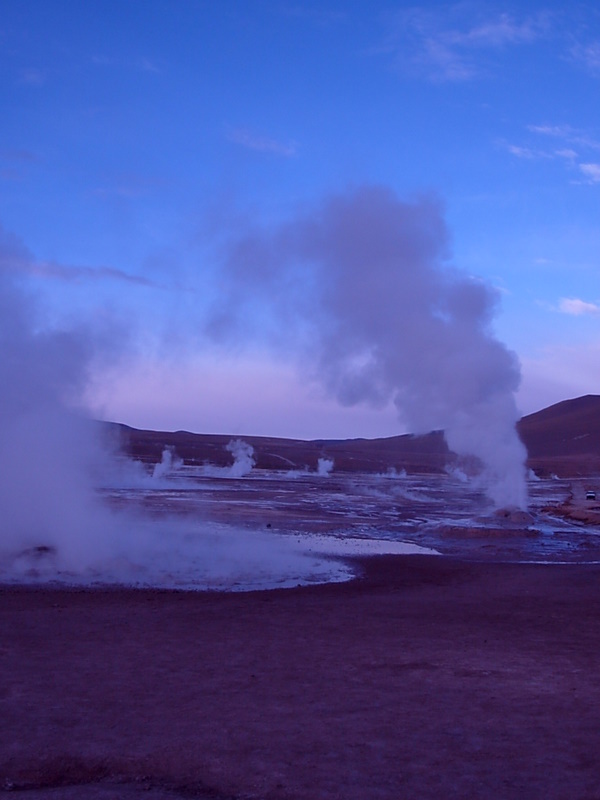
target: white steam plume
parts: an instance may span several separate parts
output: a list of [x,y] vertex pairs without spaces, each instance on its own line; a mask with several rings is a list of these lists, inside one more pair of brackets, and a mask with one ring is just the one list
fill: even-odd
[[[99,446],[93,425],[68,407],[78,397],[85,385],[88,364],[93,349],[90,334],[84,330],[72,331],[36,332],[37,317],[33,301],[19,284],[13,266],[27,254],[17,241],[0,230],[0,460],[3,466],[0,493],[1,524],[0,549],[4,552],[39,547],[60,548],[64,553],[63,564],[76,570],[89,557],[95,558],[105,555],[110,546],[107,536],[103,536],[107,515],[89,488],[91,479],[98,462]],[[87,526],[87,540],[80,536],[83,519]]]
[[231,477],[242,477],[246,475],[251,471],[255,464],[254,455],[254,448],[249,444],[241,440],[233,440],[225,447],[233,455],[234,462],[229,469],[229,473]]
[[183,464],[183,460],[179,458],[173,449],[168,447],[165,447],[162,452],[161,461],[155,464],[152,475],[152,479],[155,481],[159,481],[177,471]]
[[320,476],[327,477],[332,473],[334,466],[334,460],[323,457],[318,459],[317,470],[317,474]]
[[233,457],[233,463],[228,466],[222,467],[209,464],[205,464],[202,470],[202,475],[207,477],[232,478],[238,478],[243,477],[250,473],[255,464],[254,453],[254,448],[248,443],[238,439],[229,441],[225,448]]
[[364,402],[382,406],[392,399],[401,418],[415,434],[443,428],[449,447],[457,453],[477,456],[483,464],[488,493],[497,505],[526,508],[525,451],[514,426],[519,417],[513,394],[521,381],[517,357],[495,338],[490,327],[498,296],[491,287],[448,264],[448,236],[439,203],[430,196],[405,203],[384,187],[365,187],[326,199],[319,207],[268,230],[254,230],[232,242],[225,256],[222,275],[227,297],[216,311],[207,330],[220,341],[247,339],[249,332],[269,338],[273,346],[295,354],[344,406]]
[[[0,462],[3,468],[0,483],[0,582],[58,581],[79,584],[101,582],[201,588],[251,588],[348,577],[348,568],[304,551],[289,540],[208,521],[191,521],[163,514],[156,518],[109,507],[96,489],[108,486],[158,487],[169,484],[167,475],[178,463],[168,450],[151,476],[143,465],[116,457],[99,437],[100,426],[75,410],[86,385],[89,363],[97,348],[107,346],[85,329],[66,331],[43,329],[36,306],[18,280],[32,258],[21,244],[0,230]],[[252,448],[238,442],[231,445],[238,471],[252,468]]]

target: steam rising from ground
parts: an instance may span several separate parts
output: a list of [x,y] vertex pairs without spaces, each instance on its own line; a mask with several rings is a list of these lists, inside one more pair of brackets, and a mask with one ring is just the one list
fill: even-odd
[[160,462],[155,465],[153,470],[152,477],[155,481],[160,480],[164,478],[180,468],[183,464],[183,461],[176,454],[173,449],[166,447],[163,451]]
[[201,469],[201,474],[206,477],[223,478],[240,478],[249,474],[252,470],[255,464],[254,453],[254,448],[248,443],[242,440],[236,439],[229,442],[225,448],[233,457],[233,463],[227,466],[218,466],[210,464],[205,464]]
[[[526,506],[524,448],[517,437],[514,393],[520,380],[517,359],[493,337],[490,325],[497,296],[490,288],[446,265],[448,238],[437,201],[427,198],[405,204],[384,188],[366,188],[325,201],[320,207],[270,231],[255,231],[234,241],[225,258],[222,302],[209,327],[220,340],[239,339],[268,326],[270,341],[286,354],[293,352],[342,404],[365,402],[381,405],[393,400],[404,423],[415,433],[443,427],[451,450],[479,457],[489,492],[498,505]],[[204,582],[242,574],[318,575],[321,562],[289,546],[226,527],[164,518],[156,520],[119,512],[105,505],[94,489],[111,483],[161,481],[176,467],[175,455],[167,450],[152,475],[130,461],[115,459],[100,438],[98,428],[77,411],[94,352],[107,346],[88,330],[46,330],[37,317],[35,306],[15,277],[17,266],[29,257],[22,245],[0,232],[0,461],[4,466],[0,488],[0,577],[63,575],[74,579],[155,582],[157,563],[169,572],[173,585],[184,585],[190,578],[181,565],[190,564]],[[252,448],[240,440],[229,445],[234,461],[226,470],[231,477],[246,475],[254,465]],[[328,474],[330,466],[322,462],[318,473]]]
[[[19,244],[0,232],[0,461],[3,466],[0,487],[0,581],[39,581],[56,580],[74,583],[111,582],[182,587],[245,588],[267,585],[294,585],[303,581],[348,578],[348,568],[304,551],[290,541],[200,519],[188,521],[166,515],[157,518],[111,508],[95,489],[106,486],[148,488],[163,484],[178,466],[177,456],[167,449],[151,475],[142,464],[117,456],[100,435],[99,426],[77,411],[77,400],[85,387],[90,360],[97,347],[104,347],[88,329],[43,331],[35,304],[14,275],[15,253],[21,253]],[[229,445],[234,461],[229,473],[245,474],[253,466],[252,447],[238,440]]]
[[334,460],[322,457],[318,459],[317,470],[317,474],[324,477],[330,475],[333,470],[334,466]]
[[276,348],[299,359],[312,377],[317,379],[345,406],[365,402],[381,407],[392,399],[402,420],[414,434],[443,428],[450,449],[461,455],[476,456],[483,464],[487,491],[498,506],[527,507],[524,460],[527,454],[514,428],[519,416],[514,398],[521,376],[516,356],[496,339],[490,327],[498,295],[488,286],[448,265],[448,236],[438,201],[429,197],[403,203],[388,188],[368,187],[327,199],[319,207],[268,230],[256,229],[232,241],[224,259],[225,299],[215,312],[208,331],[220,341],[227,342],[265,335]]
[[[122,457],[117,458],[118,466],[113,461],[111,465],[112,469],[107,473],[103,482],[104,486],[116,488],[172,488],[178,486],[189,486],[186,480],[182,478],[184,463],[173,448],[165,447],[162,453],[160,462],[156,463],[150,474],[143,463]],[[249,443],[234,438],[225,446],[225,450],[232,455],[233,461],[230,465],[221,467],[208,463],[197,469],[197,473],[205,477],[222,478],[241,478],[250,474],[255,464],[254,449]]]

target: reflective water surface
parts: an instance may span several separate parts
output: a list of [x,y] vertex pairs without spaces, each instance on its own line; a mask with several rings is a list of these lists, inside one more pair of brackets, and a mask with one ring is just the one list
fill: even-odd
[[240,478],[207,477],[194,467],[184,467],[157,488],[109,490],[111,503],[141,509],[154,515],[173,514],[283,535],[294,535],[308,542],[316,536],[410,543],[435,550],[441,554],[477,559],[543,561],[587,561],[600,559],[600,528],[570,521],[559,514],[559,506],[567,500],[577,482],[555,479],[529,481],[529,514],[498,513],[481,488],[450,475],[405,475],[335,474],[320,477],[314,473],[281,473],[253,470],[248,476]]

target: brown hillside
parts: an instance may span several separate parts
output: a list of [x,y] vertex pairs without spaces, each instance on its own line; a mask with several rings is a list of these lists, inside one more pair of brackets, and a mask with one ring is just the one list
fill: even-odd
[[539,474],[552,473],[563,476],[573,476],[600,472],[600,395],[588,395],[564,401],[522,418],[518,425],[519,433],[528,450],[530,466]]
[[[316,470],[319,458],[334,459],[336,472],[385,472],[390,469],[405,470],[410,473],[439,473],[456,458],[448,449],[441,431],[418,436],[411,434],[379,439],[317,440],[309,441],[268,437],[197,434],[184,431],[166,432],[140,430],[124,425],[109,423],[110,429],[122,449],[130,456],[146,463],[155,463],[160,460],[163,449],[170,446],[188,464],[211,464],[225,467],[234,460],[225,447],[233,439],[239,438],[253,446],[256,466],[261,469]],[[556,474],[564,477],[600,473],[600,396],[589,395],[564,401],[522,418],[518,424],[518,431],[529,453],[528,465],[540,475]]]
[[183,431],[173,432],[160,432],[134,429],[128,426],[111,424],[111,429],[125,453],[148,464],[160,461],[164,447],[171,447],[186,464],[201,464],[208,463],[219,466],[226,466],[232,463],[232,455],[225,449],[228,443],[238,438],[253,446],[256,466],[261,469],[296,470],[308,469],[316,470],[319,458],[334,459],[336,471],[355,472],[385,472],[392,469],[421,473],[442,472],[447,462],[453,458],[447,447],[441,432],[433,432],[423,436],[406,435],[381,439],[315,440],[309,441],[268,437],[197,434]]

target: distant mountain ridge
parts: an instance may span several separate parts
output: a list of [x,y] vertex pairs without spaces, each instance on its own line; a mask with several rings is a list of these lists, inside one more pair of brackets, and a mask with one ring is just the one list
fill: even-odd
[[[257,467],[261,469],[316,470],[319,458],[334,459],[336,472],[386,472],[391,469],[417,473],[442,473],[457,457],[449,451],[441,431],[420,435],[407,434],[379,439],[318,440],[308,441],[272,437],[200,434],[183,431],[171,432],[140,430],[118,423],[104,423],[118,439],[121,447],[130,456],[147,463],[159,462],[163,449],[170,446],[188,464],[209,463],[220,466],[231,464],[232,456],[225,448],[230,441],[238,438],[252,445]],[[567,477],[577,475],[600,474],[600,395],[588,395],[563,401],[522,418],[517,425],[518,432],[528,451],[528,465],[540,475],[556,474]]]

